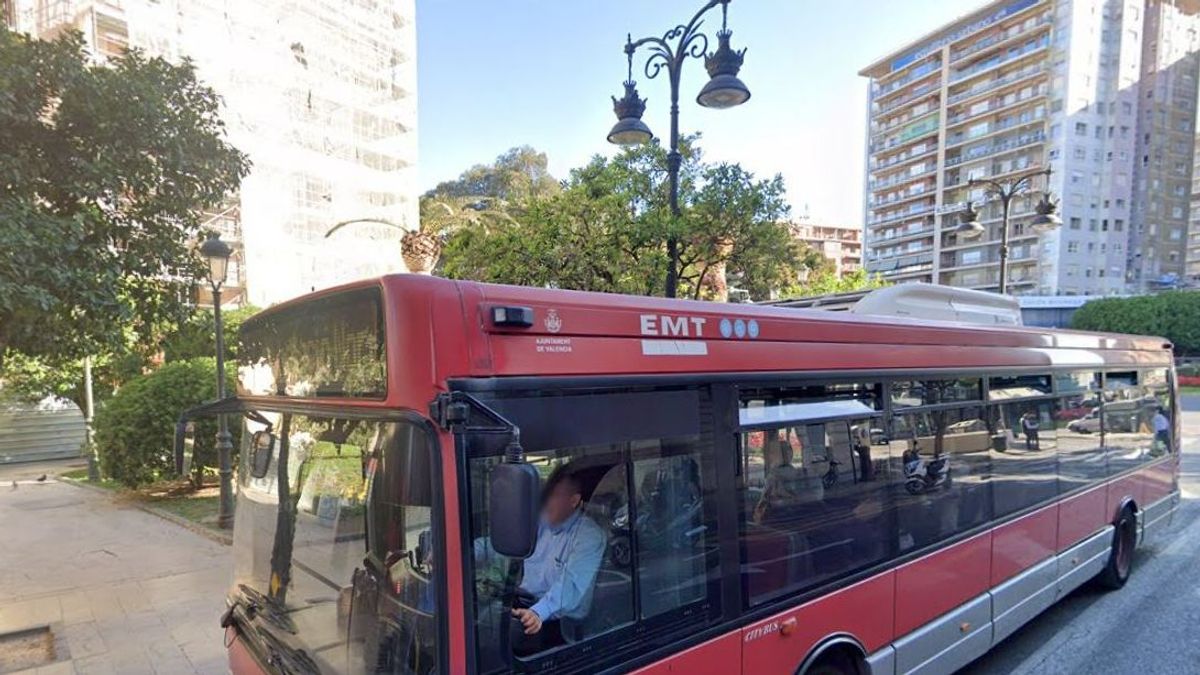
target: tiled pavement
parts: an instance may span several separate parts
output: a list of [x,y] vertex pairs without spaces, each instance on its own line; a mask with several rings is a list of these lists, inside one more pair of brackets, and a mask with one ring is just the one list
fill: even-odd
[[159,675],[228,673],[218,622],[230,576],[230,549],[143,511],[124,505],[112,495],[57,482],[52,477],[42,484],[19,475],[17,489],[12,489],[13,470],[0,467],[0,634],[29,627],[50,625],[61,647],[57,662],[21,673],[41,675],[80,674]]

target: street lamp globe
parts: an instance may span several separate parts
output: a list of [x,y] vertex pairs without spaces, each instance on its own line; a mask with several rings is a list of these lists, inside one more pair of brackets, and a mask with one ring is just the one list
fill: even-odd
[[962,221],[954,230],[957,235],[967,238],[972,238],[980,236],[984,233],[986,228],[979,221],[977,212],[973,204],[968,203],[967,207],[962,216]]
[[214,233],[207,238],[200,247],[200,253],[206,260],[209,266],[209,280],[214,288],[220,288],[226,280],[228,268],[228,263],[232,253],[231,247],[220,239],[218,234]]
[[718,109],[730,108],[746,102],[751,96],[749,89],[737,76],[744,59],[745,48],[737,52],[730,47],[731,30],[722,30],[717,32],[719,47],[715,52],[706,56],[705,63],[710,79],[697,96],[697,102],[702,106]]
[[1050,199],[1049,195],[1043,194],[1042,198],[1036,206],[1037,215],[1031,220],[1030,225],[1031,229],[1035,232],[1041,234],[1051,231],[1061,225],[1062,221],[1056,212],[1057,208],[1055,203]]
[[624,82],[625,94],[620,100],[613,96],[613,110],[619,121],[613,126],[607,137],[608,141],[617,145],[628,146],[642,144],[650,142],[653,136],[649,128],[641,119],[645,109],[645,100],[638,97],[635,81],[629,80]]

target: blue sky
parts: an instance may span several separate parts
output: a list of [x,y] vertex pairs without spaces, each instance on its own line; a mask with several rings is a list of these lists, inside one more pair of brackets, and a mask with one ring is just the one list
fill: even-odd
[[[418,30],[419,179],[422,190],[455,176],[470,165],[489,161],[511,146],[527,144],[549,154],[551,173],[560,178],[595,154],[615,151],[604,139],[613,122],[610,95],[618,94],[627,69],[622,48],[628,31],[637,37],[661,33],[675,23],[687,21],[702,3],[698,0],[417,0]],[[707,110],[693,101],[706,77],[701,60],[686,64],[681,90],[681,131],[703,131],[703,147],[709,160],[736,161],[759,175],[784,174],[795,216],[807,208],[813,219],[860,225],[867,81],[856,73],[874,60],[983,3],[969,0],[833,0],[733,0],[728,8],[734,48],[748,47],[741,75],[753,94],[744,106],[720,111]],[[664,75],[648,82],[634,61],[640,94],[649,100],[644,119],[657,136],[668,132],[668,85]],[[711,33],[719,28],[720,8],[711,11],[704,27]]]

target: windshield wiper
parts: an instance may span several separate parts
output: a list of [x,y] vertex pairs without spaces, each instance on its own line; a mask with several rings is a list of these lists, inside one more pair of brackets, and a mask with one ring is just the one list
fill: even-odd
[[255,629],[255,635],[264,648],[267,665],[275,667],[284,675],[321,675],[320,667],[304,650],[292,647],[270,631],[265,629]]

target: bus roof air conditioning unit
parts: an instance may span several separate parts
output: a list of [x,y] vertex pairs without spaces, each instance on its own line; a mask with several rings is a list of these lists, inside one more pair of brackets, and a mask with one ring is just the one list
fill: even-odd
[[1003,325],[1023,325],[1018,300],[1012,296],[924,283],[904,283],[871,291],[851,307],[850,311],[857,314],[908,317],[926,320],[941,320],[998,326]]

